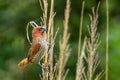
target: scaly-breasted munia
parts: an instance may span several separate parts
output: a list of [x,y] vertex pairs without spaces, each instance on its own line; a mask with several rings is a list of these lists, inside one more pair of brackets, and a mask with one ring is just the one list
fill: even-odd
[[39,62],[42,58],[48,46],[48,42],[46,40],[46,27],[41,26],[37,26],[33,28],[35,29],[32,30],[32,43],[30,48],[28,54],[27,58],[24,58],[18,65],[19,67],[24,68],[27,64],[32,63],[39,63]]

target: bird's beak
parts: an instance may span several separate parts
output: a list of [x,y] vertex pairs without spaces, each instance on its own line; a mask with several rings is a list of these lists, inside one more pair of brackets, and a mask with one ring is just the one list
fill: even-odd
[[46,27],[42,27],[42,32],[43,34],[46,30]]

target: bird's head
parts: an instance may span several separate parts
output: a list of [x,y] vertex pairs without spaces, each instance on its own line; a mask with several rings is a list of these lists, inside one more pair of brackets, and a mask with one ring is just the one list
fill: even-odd
[[32,32],[32,37],[35,38],[36,37],[45,38],[46,34],[46,27],[42,26],[43,27],[39,26],[38,27],[34,27],[33,31]]

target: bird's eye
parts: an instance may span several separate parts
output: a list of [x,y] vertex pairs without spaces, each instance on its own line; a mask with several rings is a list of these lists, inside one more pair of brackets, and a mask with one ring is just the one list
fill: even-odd
[[43,33],[47,30],[46,29],[42,27],[41,30],[42,34]]
[[40,31],[41,31],[41,28],[37,29]]

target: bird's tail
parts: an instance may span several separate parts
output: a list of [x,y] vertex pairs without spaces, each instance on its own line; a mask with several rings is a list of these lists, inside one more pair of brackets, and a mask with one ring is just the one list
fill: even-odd
[[17,65],[21,68],[23,68],[30,63],[27,58],[25,58]]

